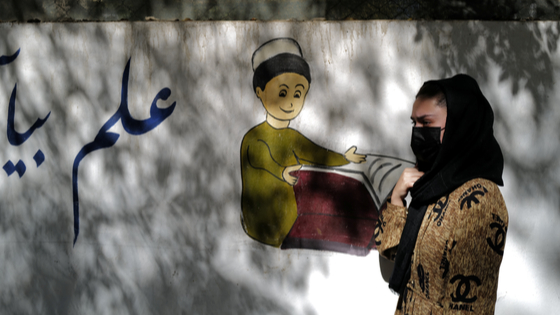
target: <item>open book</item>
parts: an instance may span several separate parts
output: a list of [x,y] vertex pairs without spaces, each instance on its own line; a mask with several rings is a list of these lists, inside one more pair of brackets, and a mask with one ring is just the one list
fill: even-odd
[[365,163],[359,164],[350,164],[340,167],[303,166],[300,170],[291,174],[298,176],[298,181],[294,188],[297,205],[298,216],[291,230],[283,242],[281,249],[300,248],[324,250],[340,252],[361,256],[367,255],[371,249],[375,248],[374,232],[379,210],[388,197],[405,167],[415,166],[412,162],[396,158],[369,154]]

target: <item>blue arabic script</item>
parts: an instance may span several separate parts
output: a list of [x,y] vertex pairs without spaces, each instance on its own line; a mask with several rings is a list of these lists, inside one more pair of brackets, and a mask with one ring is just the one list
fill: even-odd
[[73,194],[74,230],[74,239],[73,243],[75,246],[79,232],[79,208],[78,185],[78,171],[79,165],[84,157],[95,150],[107,148],[113,146],[117,141],[120,136],[119,134],[107,131],[120,120],[125,131],[132,135],[140,135],[149,132],[160,124],[174,112],[176,101],[166,108],[158,108],[156,103],[159,99],[166,101],[171,94],[171,90],[167,88],[160,90],[153,100],[150,110],[150,118],[143,120],[137,120],[131,117],[128,107],[128,87],[130,63],[129,58],[123,74],[121,96],[121,102],[119,107],[115,114],[111,116],[105,124],[101,128],[93,141],[83,146],[74,161],[72,174]]
[[50,111],[44,119],[38,118],[32,126],[24,133],[19,133],[15,131],[14,123],[15,113],[15,103],[17,88],[17,83],[12,92],[11,97],[9,103],[8,116],[7,133],[8,139],[10,144],[14,146],[18,146],[25,142],[31,135],[35,130],[43,126],[44,123],[46,122],[50,115]]
[[[50,111],[44,119],[37,119],[33,125],[24,133],[18,133],[15,129],[15,105],[17,90],[17,83],[13,90],[10,98],[8,110],[7,133],[9,143],[14,146],[18,146],[24,143],[33,133],[36,129],[41,128],[50,116]],[[21,160],[15,165],[10,160],[2,166],[9,177],[15,172],[17,172],[20,178],[25,174],[26,167],[23,161]],[[0,66],[9,64],[17,58],[20,52],[19,48],[12,56],[0,56]],[[45,157],[42,151],[39,149],[33,158],[36,162],[38,167],[44,162]]]
[[13,55],[9,56],[1,56],[0,59],[0,66],[9,64],[10,63],[14,61],[17,57],[19,55],[20,49],[18,49]]

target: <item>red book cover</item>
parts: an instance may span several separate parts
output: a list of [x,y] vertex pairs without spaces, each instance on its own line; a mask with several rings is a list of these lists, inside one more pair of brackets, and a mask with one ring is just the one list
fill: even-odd
[[362,256],[367,254],[370,249],[378,216],[377,208],[370,193],[362,181],[341,174],[310,170],[294,172],[298,178],[298,182],[294,187],[298,211],[298,217],[291,230],[283,243],[282,248],[302,248],[326,250],[341,252]]
[[332,251],[361,256],[366,256],[375,246],[374,232],[381,206],[392,189],[404,167],[410,167],[412,163],[398,159],[380,156],[371,156],[375,158],[366,169],[304,167],[300,170],[291,174],[298,177],[297,183],[294,187],[298,216],[292,228],[282,243],[281,249],[299,248]]

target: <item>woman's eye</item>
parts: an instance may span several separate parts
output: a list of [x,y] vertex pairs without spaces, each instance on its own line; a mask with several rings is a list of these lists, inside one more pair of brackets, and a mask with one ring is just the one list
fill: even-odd
[[287,94],[286,90],[282,90],[279,92],[279,96],[281,97],[285,97]]
[[300,91],[296,91],[294,94],[294,98],[300,98],[301,94],[301,92]]

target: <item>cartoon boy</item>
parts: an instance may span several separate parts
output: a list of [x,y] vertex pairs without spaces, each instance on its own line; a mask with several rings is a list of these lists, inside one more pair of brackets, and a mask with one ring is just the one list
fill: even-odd
[[302,110],[311,80],[309,64],[303,59],[300,45],[292,38],[276,38],[261,45],[252,55],[252,63],[254,72],[253,89],[267,112],[266,121],[254,127],[245,134],[241,146],[242,198],[242,223],[247,235],[265,244],[279,247],[295,222],[297,215],[297,206],[293,187],[297,182],[297,178],[289,173],[299,170],[303,164],[330,166],[341,166],[350,162],[361,163],[365,161],[365,155],[355,154],[356,147],[352,147],[343,155],[324,148],[314,143],[289,126],[290,121],[297,117]]

